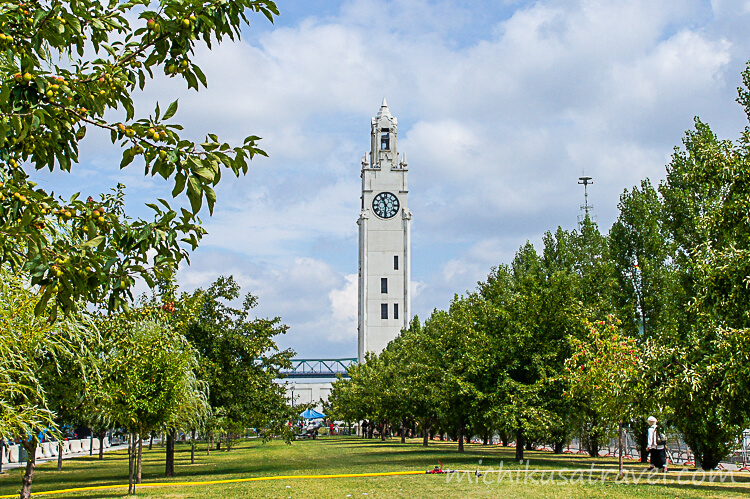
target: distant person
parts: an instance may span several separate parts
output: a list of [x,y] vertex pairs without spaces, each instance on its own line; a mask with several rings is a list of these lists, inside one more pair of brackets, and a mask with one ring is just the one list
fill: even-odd
[[658,428],[658,421],[653,415],[648,418],[649,427],[647,435],[647,449],[650,455],[650,464],[648,471],[658,468],[664,471],[668,471],[666,459],[666,439],[662,432]]

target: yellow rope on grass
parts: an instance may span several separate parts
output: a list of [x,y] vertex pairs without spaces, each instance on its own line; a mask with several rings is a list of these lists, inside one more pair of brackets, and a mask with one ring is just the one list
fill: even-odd
[[[247,482],[258,481],[292,479],[344,478],[359,477],[369,477],[425,474],[425,471],[402,471],[398,472],[366,473],[327,475],[291,475],[259,477],[205,481],[175,482],[147,483],[136,484],[136,488],[149,487],[208,485]],[[128,484],[83,487],[37,492],[32,492],[31,496],[36,496],[100,490],[128,487]],[[0,496],[0,499],[11,499],[19,496],[18,494]]]

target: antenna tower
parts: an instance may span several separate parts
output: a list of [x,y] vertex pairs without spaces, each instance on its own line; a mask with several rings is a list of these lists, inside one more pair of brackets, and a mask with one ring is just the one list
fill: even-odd
[[592,211],[594,207],[588,203],[588,194],[587,189],[588,185],[593,184],[592,177],[583,174],[579,179],[578,185],[584,185],[584,204],[580,205],[580,209],[584,214],[578,216],[578,223],[581,224],[586,218],[590,218],[592,221],[596,221],[594,216],[590,215],[590,211]]

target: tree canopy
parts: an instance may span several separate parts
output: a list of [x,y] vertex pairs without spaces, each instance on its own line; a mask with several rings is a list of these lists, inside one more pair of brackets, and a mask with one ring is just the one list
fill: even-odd
[[[92,302],[106,302],[111,310],[126,306],[135,277],[144,278],[151,285],[160,274],[188,258],[204,234],[197,216],[204,203],[212,213],[216,200],[215,188],[225,169],[237,176],[248,172],[248,160],[263,152],[257,145],[259,137],[252,135],[234,148],[209,132],[201,144],[181,137],[182,126],[172,120],[179,108],[176,101],[148,112],[134,107],[133,93],[145,89],[157,71],[182,80],[196,91],[208,81],[193,57],[197,45],[209,47],[226,39],[238,39],[248,10],[260,13],[272,21],[278,11],[272,0],[200,1],[166,0],[156,4],[146,0],[101,2],[96,0],[57,1],[10,1],[0,5],[0,72],[0,248],[0,262],[27,271],[42,291],[37,314],[49,304],[53,311],[74,309],[79,298]],[[71,170],[78,161],[79,146],[90,127],[109,131],[112,143],[122,149],[121,169],[136,161],[145,167],[145,175],[158,175],[171,183],[173,197],[186,196],[189,208],[174,209],[162,198],[147,204],[155,213],[152,221],[125,218],[120,187],[115,193],[62,199],[30,180],[30,170]]]

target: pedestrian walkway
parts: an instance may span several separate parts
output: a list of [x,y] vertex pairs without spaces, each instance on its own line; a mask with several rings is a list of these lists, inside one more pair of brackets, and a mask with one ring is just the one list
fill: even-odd
[[[63,460],[71,458],[77,458],[94,456],[98,456],[98,449],[91,454],[89,452],[75,453],[63,453]],[[25,468],[27,463],[25,461],[21,462],[3,462],[2,466],[2,470],[5,471],[10,469]],[[118,450],[124,450],[128,448],[128,443],[121,443],[123,444],[113,445],[104,449],[105,453]],[[56,463],[59,460],[57,456],[46,458],[36,458],[36,466],[50,462]]]

